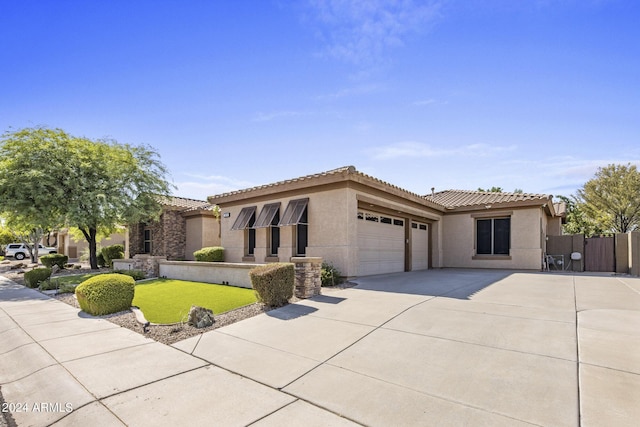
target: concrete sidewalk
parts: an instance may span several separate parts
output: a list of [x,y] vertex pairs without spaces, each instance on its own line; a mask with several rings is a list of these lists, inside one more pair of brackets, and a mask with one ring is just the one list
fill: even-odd
[[0,286],[0,391],[6,404],[22,405],[23,411],[11,414],[18,425],[312,425],[532,425],[555,426],[637,425],[640,414],[640,283],[640,279],[605,276],[463,270],[434,270],[363,278],[355,288],[325,291],[325,295],[291,305],[169,346],[162,345],[105,320],[88,317],[69,306],[5,280]]

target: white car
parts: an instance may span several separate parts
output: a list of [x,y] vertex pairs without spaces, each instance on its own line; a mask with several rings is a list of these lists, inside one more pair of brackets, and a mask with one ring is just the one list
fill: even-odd
[[[29,255],[29,251],[26,245],[22,243],[12,243],[7,245],[5,252],[5,257],[13,257],[17,260],[22,260]],[[38,250],[38,254],[43,255],[57,253],[56,248],[52,247],[46,247],[39,243]]]

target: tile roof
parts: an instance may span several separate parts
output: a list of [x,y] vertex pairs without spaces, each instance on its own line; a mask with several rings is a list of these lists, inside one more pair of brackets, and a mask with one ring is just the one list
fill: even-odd
[[172,207],[183,208],[191,210],[192,209],[206,209],[204,210],[212,209],[212,206],[206,201],[199,200],[173,196],[163,198],[160,202],[162,205]]
[[208,198],[211,203],[216,203],[217,200],[224,199],[237,199],[245,195],[262,191],[280,191],[281,187],[290,188],[297,185],[309,185],[315,182],[330,180],[334,177],[336,181],[343,179],[347,179],[382,187],[387,191],[400,193],[407,197],[411,197],[418,201],[426,202],[427,205],[443,211],[443,207],[438,205],[418,194],[409,191],[359,171],[353,166],[345,166],[327,171],[272,183],[234,191],[212,196]]
[[474,206],[491,205],[506,203],[533,201],[539,201],[543,203],[550,200],[551,196],[544,194],[516,193],[498,192],[488,192],[461,190],[444,190],[446,191],[437,192],[432,195],[425,196],[426,199],[451,209]]
[[237,190],[212,196],[212,198],[219,198],[242,194],[264,189],[272,188],[296,182],[307,181],[325,176],[337,175],[350,172],[350,170],[355,171],[355,167],[351,166],[347,166],[335,169],[324,172],[313,174],[291,179],[284,180],[273,183],[256,186],[244,189]]

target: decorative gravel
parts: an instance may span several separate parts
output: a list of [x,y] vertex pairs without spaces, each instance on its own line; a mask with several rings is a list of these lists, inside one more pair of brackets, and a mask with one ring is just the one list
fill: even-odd
[[[221,314],[214,315],[215,322],[212,326],[200,329],[190,326],[185,323],[170,325],[150,325],[146,333],[143,332],[142,325],[137,321],[134,313],[129,310],[99,317],[103,318],[113,323],[139,333],[144,336],[169,345],[182,340],[252,317],[270,310],[272,308],[266,307],[260,303],[256,303]],[[60,294],[52,297],[80,309],[79,304],[73,294]]]

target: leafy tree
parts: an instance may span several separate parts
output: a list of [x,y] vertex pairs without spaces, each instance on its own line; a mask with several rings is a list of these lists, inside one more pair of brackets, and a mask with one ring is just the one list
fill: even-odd
[[38,245],[43,235],[63,223],[63,214],[57,209],[58,203],[51,203],[51,198],[62,198],[63,194],[57,186],[55,180],[48,174],[48,170],[54,170],[64,161],[53,148],[64,141],[69,137],[63,132],[41,128],[20,130],[12,133],[5,133],[0,140],[0,210],[6,220],[6,224],[17,238],[28,246],[32,262],[38,262]]
[[494,186],[489,189],[484,189],[479,187],[477,191],[482,192],[503,192],[503,191],[502,187],[498,187]]
[[598,169],[594,178],[586,182],[582,188],[577,191],[577,199],[584,210],[586,216],[592,221],[598,224],[605,232],[620,233],[626,233],[638,229],[640,225],[640,173],[635,165],[620,165],[612,164]]
[[[97,268],[97,238],[100,232],[108,232],[118,225],[157,218],[160,213],[159,196],[168,196],[171,185],[166,181],[167,169],[160,161],[158,155],[151,147],[120,144],[112,140],[95,140],[73,137],[59,129],[27,128],[19,131],[5,133],[0,143],[0,156],[21,159],[17,162],[0,163],[0,201],[4,201],[6,190],[16,186],[5,179],[19,172],[15,166],[19,163],[23,169],[22,186],[33,189],[38,195],[38,208],[48,206],[48,210],[54,218],[63,218],[65,224],[77,227],[88,242],[91,268]],[[19,199],[17,212],[34,212],[33,198],[23,197]],[[41,229],[48,230],[58,223],[42,221]]]
[[566,222],[563,225],[563,234],[583,234],[587,237],[604,234],[605,232],[599,224],[588,216],[582,203],[573,196],[569,197],[558,195],[556,197],[566,204],[565,218]]

